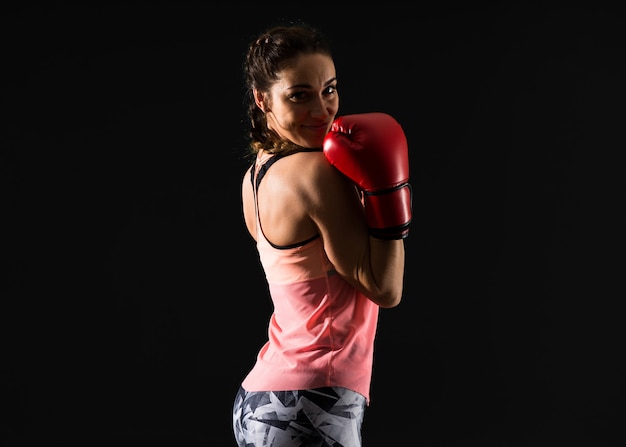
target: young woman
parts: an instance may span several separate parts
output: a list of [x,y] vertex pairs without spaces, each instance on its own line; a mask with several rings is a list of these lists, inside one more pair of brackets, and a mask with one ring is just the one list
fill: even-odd
[[242,211],[248,229],[255,242],[268,283],[274,309],[269,322],[268,337],[236,395],[233,410],[233,429],[238,446],[331,446],[361,447],[361,427],[365,409],[369,405],[374,346],[379,308],[392,308],[402,301],[405,258],[404,242],[412,215],[406,140],[399,124],[388,115],[377,112],[336,118],[339,106],[336,71],[329,44],[317,30],[301,24],[268,29],[250,43],[244,65],[249,102],[251,166],[242,178]]

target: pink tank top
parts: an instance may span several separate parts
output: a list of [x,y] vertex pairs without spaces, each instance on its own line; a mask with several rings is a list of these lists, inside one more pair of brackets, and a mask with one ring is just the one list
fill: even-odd
[[[374,339],[377,327],[379,307],[357,291],[337,274],[325,253],[321,238],[316,237],[287,248],[274,246],[264,237],[257,207],[257,247],[268,284],[274,309],[269,322],[268,339],[257,355],[255,364],[242,383],[242,387],[248,391],[279,391],[308,389],[327,386],[338,386],[348,388],[365,396],[369,404],[373,359]],[[256,176],[272,155],[265,155],[257,159],[253,173],[256,200]]]

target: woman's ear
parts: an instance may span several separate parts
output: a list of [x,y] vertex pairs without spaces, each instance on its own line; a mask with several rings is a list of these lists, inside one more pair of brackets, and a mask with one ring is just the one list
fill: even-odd
[[266,106],[264,94],[255,89],[253,92],[254,97],[256,105],[265,113],[266,111]]

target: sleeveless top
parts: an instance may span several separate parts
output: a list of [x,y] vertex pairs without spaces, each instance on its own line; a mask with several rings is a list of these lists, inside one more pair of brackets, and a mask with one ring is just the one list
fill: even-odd
[[268,340],[259,351],[254,365],[242,382],[242,387],[247,391],[280,391],[309,389],[330,386],[344,387],[364,395],[369,405],[373,360],[374,341],[378,321],[379,307],[340,277],[325,253],[320,234],[299,243],[288,246],[276,246],[265,238],[259,216],[257,190],[263,176],[273,163],[280,159],[281,155],[261,154],[252,166],[251,179],[253,185],[256,214],[257,249],[268,284],[273,307],[268,329]]

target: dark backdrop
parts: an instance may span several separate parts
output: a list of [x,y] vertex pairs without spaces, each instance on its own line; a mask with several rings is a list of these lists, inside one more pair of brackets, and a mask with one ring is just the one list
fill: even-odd
[[619,11],[594,1],[583,7],[531,6],[509,3],[452,7],[446,2],[417,3],[270,5],[173,1],[135,2],[19,2],[2,5],[2,132],[0,168],[2,186],[1,381],[2,435],[6,447],[46,444],[232,446],[231,406],[237,388],[263,342],[271,307],[252,241],[245,231],[239,207],[239,183],[245,168],[241,68],[246,43],[259,30],[284,18],[300,18],[323,29],[334,41],[341,96],[340,114],[381,111],[393,114],[403,126],[409,141],[415,217],[407,248],[406,292],[401,306],[381,312],[370,407],[363,426],[364,446],[489,446],[621,445],[624,394],[622,285],[623,167],[616,155],[624,150],[625,48],[621,40],[626,23]]

